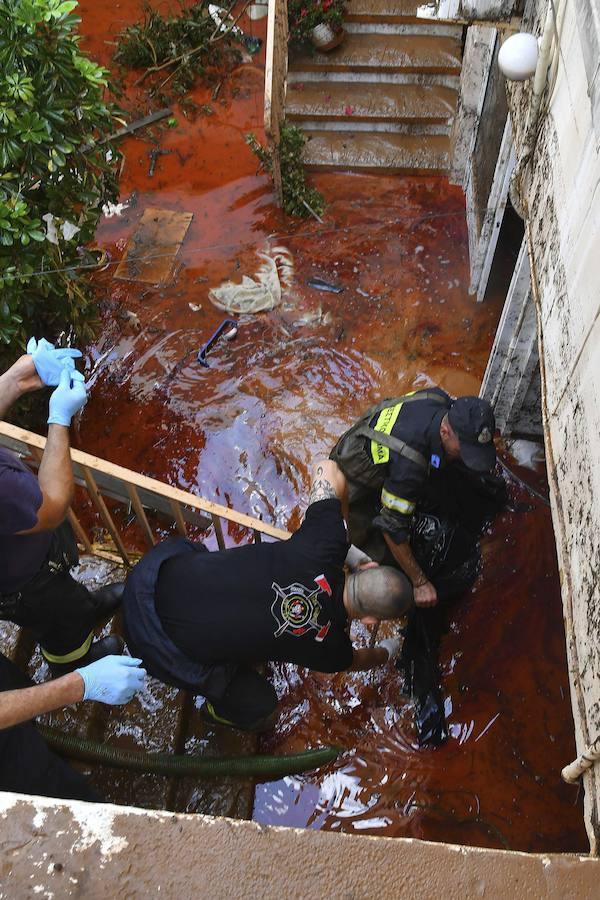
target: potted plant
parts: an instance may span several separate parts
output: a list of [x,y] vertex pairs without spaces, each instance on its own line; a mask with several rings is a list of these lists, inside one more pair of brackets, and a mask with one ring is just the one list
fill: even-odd
[[329,51],[340,44],[344,36],[343,22],[346,0],[288,0],[288,17],[290,42],[302,44],[310,41],[318,51]]

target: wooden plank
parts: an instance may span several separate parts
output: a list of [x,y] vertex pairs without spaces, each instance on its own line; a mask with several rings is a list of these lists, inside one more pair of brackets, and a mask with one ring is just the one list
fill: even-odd
[[287,0],[269,0],[266,45],[265,70],[264,119],[265,133],[270,140],[279,143],[279,128],[285,116],[285,101],[288,58],[287,48],[288,42],[288,27]]
[[178,532],[184,537],[187,537],[187,533],[185,521],[183,517],[181,506],[179,502],[171,499],[170,504],[173,514],[174,520],[176,524]]
[[150,548],[154,546],[156,541],[150,526],[136,488],[132,484],[127,484],[126,488],[138,521],[143,532],[146,542]]
[[92,473],[87,467],[83,466],[82,468],[87,488],[93,502],[96,507],[116,546],[125,564],[130,567],[130,560],[121,538],[103,498],[99,492]]
[[219,549],[220,550],[225,550],[225,545],[221,522],[220,518],[216,515],[213,514],[212,519],[213,524]]
[[285,106],[288,64],[288,25],[287,0],[269,0],[267,30],[265,70],[264,115],[265,134],[272,150],[272,174],[277,202],[280,207],[283,203],[283,195],[279,146],[280,127],[285,118]]
[[93,553],[92,545],[87,534],[73,510],[70,508],[67,513],[67,517],[75,534],[78,541],[83,547],[86,553],[91,554]]
[[107,142],[112,141],[132,133],[142,128],[161,120],[166,117],[172,115],[172,108],[164,108],[132,122],[97,143],[101,145]]
[[[250,530],[255,529],[263,534],[283,541],[290,537],[290,532],[265,523],[260,520],[184,491],[79,450],[71,449],[71,455],[76,471],[82,471],[82,467],[86,467],[93,471],[99,488],[101,488],[101,478],[111,485],[112,489],[125,504],[130,500],[124,485],[132,484],[137,488],[144,506],[161,510],[172,516],[169,500],[173,499],[182,504],[184,517],[188,523],[192,521],[186,514],[186,507],[209,516],[213,514]],[[43,451],[47,438],[0,420],[0,445],[5,446],[17,452],[28,453],[28,447],[37,447]],[[204,527],[208,527],[209,521],[204,519]],[[147,504],[145,496],[150,500]]]
[[146,207],[135,232],[129,241],[124,256],[116,270],[114,278],[155,285],[165,283],[171,277],[176,255],[184,239],[194,214],[153,207]]
[[515,155],[510,118],[508,117],[505,124],[503,136],[485,216],[483,222],[475,256],[471,258],[471,283],[469,287],[469,294],[476,293],[478,302],[483,302],[508,197],[510,179],[515,163]]

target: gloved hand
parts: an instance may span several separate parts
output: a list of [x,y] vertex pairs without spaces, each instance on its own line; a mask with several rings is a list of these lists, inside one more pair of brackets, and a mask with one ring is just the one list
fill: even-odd
[[74,360],[82,356],[81,350],[73,348],[55,348],[53,344],[43,338],[38,341],[33,336],[27,343],[26,352],[31,355],[37,372],[43,383],[48,386],[58,386],[60,379],[60,374],[65,367],[72,371],[75,367]]
[[351,571],[355,571],[369,563],[373,562],[371,558],[363,551],[351,543],[346,556],[345,563]]
[[402,640],[399,638],[388,638],[381,641],[378,646],[386,649],[388,653],[388,661],[394,660],[398,657],[402,647]]
[[108,704],[125,704],[132,698],[135,692],[143,688],[147,671],[139,667],[143,660],[126,656],[111,655],[102,658],[80,669],[74,670],[79,673],[84,682],[84,700],[94,700]]
[[73,415],[83,407],[87,399],[87,393],[83,375],[75,369],[71,370],[64,368],[61,373],[59,384],[51,395],[49,405],[49,413],[48,424],[57,424],[69,427]]

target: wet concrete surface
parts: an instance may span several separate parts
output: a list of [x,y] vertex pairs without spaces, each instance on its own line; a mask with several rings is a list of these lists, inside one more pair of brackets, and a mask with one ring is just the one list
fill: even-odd
[[[155,176],[148,177],[150,143],[140,137],[123,140],[122,213],[103,220],[96,241],[118,262],[147,205],[194,213],[178,259],[172,283],[159,289],[113,279],[114,265],[96,277],[103,324],[97,341],[86,349],[84,364],[93,389],[74,440],[82,449],[293,530],[300,522],[308,490],[310,462],[329,448],[357,414],[378,398],[437,383],[454,394],[477,393],[502,305],[515,250],[505,247],[505,275],[481,306],[468,296],[468,255],[463,193],[443,178],[403,178],[326,174],[313,179],[328,201],[324,224],[286,220],[274,205],[271,185],[242,141],[245,130],[261,134],[264,51],[226,79],[217,102],[210,102],[211,89],[197,88],[193,97],[214,111],[189,123],[176,107],[177,128],[160,131],[160,146],[173,152],[158,159]],[[549,509],[516,484],[514,495],[532,506],[528,512],[506,513],[486,537],[484,576],[453,612],[441,653],[452,738],[439,750],[417,750],[411,723],[411,708],[394,670],[329,678],[278,665],[272,672],[283,703],[279,723],[262,748],[276,752],[335,742],[346,750],[336,765],[312,775],[257,786],[254,807],[256,821],[383,835],[401,835],[527,850],[585,850],[587,842],[575,791],[559,782],[560,768],[574,753],[558,578]],[[256,271],[260,252],[284,245],[294,259],[294,282],[275,311],[240,318],[238,339],[217,345],[203,370],[194,355],[225,316],[208,299],[209,288]],[[184,738],[175,726],[182,699],[155,683],[126,709],[104,711],[97,728],[112,739],[153,749],[173,749],[175,731],[186,749],[206,738],[188,701]],[[224,807],[193,784],[170,786],[160,779],[99,774],[109,800],[206,812]],[[141,13],[141,3],[131,0],[109,8],[83,0],[85,45],[105,61],[114,32]],[[344,286],[341,294],[318,292],[305,284],[313,275]],[[212,737],[211,752],[225,752],[228,738]],[[543,487],[543,470],[521,470]],[[229,545],[244,538],[230,530]],[[228,809],[245,814],[233,798]],[[256,34],[264,22],[251,23]]]

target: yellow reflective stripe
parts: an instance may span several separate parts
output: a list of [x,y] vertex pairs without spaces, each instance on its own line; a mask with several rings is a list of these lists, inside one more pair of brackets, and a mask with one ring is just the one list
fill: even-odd
[[381,495],[382,504],[388,508],[406,515],[411,515],[415,508],[415,503],[393,494],[384,488]]
[[[395,406],[386,408],[382,410],[374,427],[374,430],[389,435],[398,417],[402,404],[401,402]],[[389,462],[389,448],[373,440],[371,442],[371,453],[373,461],[376,465]]]
[[210,715],[216,722],[228,725],[231,725],[235,726],[235,723],[220,716],[216,713],[212,704],[207,700],[205,700],[205,704]]
[[55,655],[50,653],[42,647],[42,654],[48,662],[58,664],[67,664],[78,660],[84,656],[88,651],[91,645],[93,637],[93,632],[90,633],[84,642],[80,647],[65,655]]

